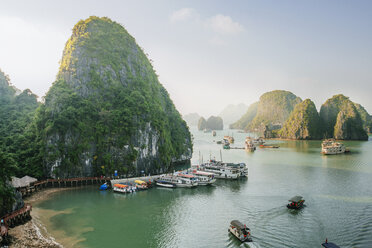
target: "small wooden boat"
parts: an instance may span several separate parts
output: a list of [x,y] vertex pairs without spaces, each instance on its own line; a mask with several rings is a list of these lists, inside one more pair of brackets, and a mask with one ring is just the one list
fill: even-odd
[[263,148],[279,148],[279,146],[269,145],[261,145],[258,147]]
[[289,198],[289,202],[291,203],[287,204],[287,208],[291,209],[295,209],[297,210],[302,208],[304,204],[305,201],[302,196],[296,196],[290,199]]
[[136,184],[136,188],[139,190],[144,190],[148,189],[148,186],[146,182],[141,180],[136,180],[134,181]]
[[101,185],[99,189],[100,190],[105,191],[103,190],[107,190],[109,186],[107,185],[109,184],[105,183]]
[[339,246],[331,242],[328,242],[327,238],[325,242],[326,243],[322,243],[322,246],[326,248],[341,248]]
[[243,225],[240,221],[236,220],[232,220],[234,221],[231,221],[228,231],[238,238],[241,242],[246,242],[246,241],[250,242],[252,241],[251,237],[250,230],[245,224]]

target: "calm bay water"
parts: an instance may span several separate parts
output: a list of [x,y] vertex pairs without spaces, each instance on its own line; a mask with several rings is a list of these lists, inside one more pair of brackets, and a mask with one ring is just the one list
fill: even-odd
[[[90,187],[57,193],[54,197],[39,204],[36,208],[40,215],[46,217],[44,223],[50,233],[67,246],[82,247],[319,247],[326,238],[342,247],[372,247],[372,141],[360,142],[356,141],[344,142],[351,151],[349,155],[325,156],[320,154],[320,141],[268,141],[267,143],[280,145],[279,149],[258,149],[252,153],[241,150],[222,150],[222,159],[226,162],[245,162],[249,168],[249,178],[236,181],[218,180],[214,186],[203,186],[192,189],[173,189],[155,188],[145,191],[124,195],[98,191],[96,187]],[[217,137],[212,137],[212,133],[204,133],[191,129],[194,136],[194,155],[192,161],[195,164],[199,162],[199,151],[205,161],[210,157],[220,159],[221,146],[214,143],[228,133],[233,134],[236,141],[233,146],[242,147],[246,134],[226,130],[217,132]],[[232,219],[237,219],[251,227],[254,242],[242,244],[226,231]],[[297,213],[286,208],[287,200],[295,195],[301,195],[305,198],[306,207]]]

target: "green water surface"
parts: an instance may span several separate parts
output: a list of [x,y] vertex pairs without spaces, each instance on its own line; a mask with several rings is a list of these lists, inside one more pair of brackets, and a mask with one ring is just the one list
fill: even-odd
[[[222,159],[227,162],[245,162],[249,168],[249,178],[236,181],[218,180],[214,186],[202,186],[191,189],[174,189],[156,188],[127,195],[98,191],[97,187],[89,187],[57,193],[50,199],[39,204],[38,208],[57,211],[68,210],[70,211],[51,217],[48,229],[50,233],[63,231],[64,235],[80,240],[75,247],[319,247],[326,238],[342,247],[372,247],[372,142],[349,141],[344,143],[351,150],[350,154],[327,156],[320,154],[320,141],[267,141],[267,143],[280,145],[279,149],[258,149],[252,153],[237,149],[221,151]],[[220,158],[221,145],[214,143],[225,135],[233,134],[236,141],[233,147],[242,147],[247,134],[229,130],[217,131],[217,137],[192,129],[194,140],[194,155],[191,163],[196,164],[202,159],[206,161],[210,157]],[[227,232],[229,221],[236,219],[250,226],[254,243],[241,243]],[[286,209],[287,200],[295,195],[302,195],[305,199],[306,207],[298,212]]]

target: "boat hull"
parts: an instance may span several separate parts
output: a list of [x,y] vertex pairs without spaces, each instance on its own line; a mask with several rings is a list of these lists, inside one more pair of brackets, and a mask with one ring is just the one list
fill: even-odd
[[170,188],[174,188],[177,186],[173,184],[159,183],[157,181],[156,185],[162,187]]
[[228,231],[238,239],[242,242],[252,242],[252,240],[250,236],[248,235],[245,237],[241,235],[239,235],[239,233],[233,228],[229,227]]

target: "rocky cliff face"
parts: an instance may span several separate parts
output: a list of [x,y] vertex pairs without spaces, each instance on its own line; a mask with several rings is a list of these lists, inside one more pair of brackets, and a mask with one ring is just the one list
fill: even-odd
[[254,118],[256,116],[258,107],[258,102],[255,102],[248,107],[248,109],[243,116],[241,116],[239,120],[232,124],[230,126],[231,129],[241,129],[248,130],[249,126],[251,122]]
[[322,127],[320,118],[314,103],[309,99],[307,99],[302,102],[296,105],[293,111],[285,123],[282,129],[278,133],[281,138],[306,140],[309,139],[322,139]]
[[337,139],[348,140],[367,140],[368,136],[366,132],[363,128],[363,123],[359,113],[355,105],[349,98],[341,94],[340,95],[336,95],[329,99],[321,106],[320,115],[322,120],[325,125],[327,137],[333,137]]
[[355,103],[354,104],[360,116],[363,123],[363,127],[366,131],[367,133],[371,133],[372,131],[372,116],[366,111],[364,107],[359,104]]
[[91,17],[76,24],[71,37],[66,43],[57,79],[45,97],[45,103],[39,111],[36,122],[41,131],[40,136],[43,137],[45,170],[49,176],[64,177],[99,175],[103,174],[110,175],[115,169],[120,173],[133,173],[143,171],[147,173],[167,171],[172,162],[190,159],[192,152],[191,138],[188,128],[173,104],[167,92],[160,83],[149,61],[140,47],[136,44],[135,40],[121,25],[106,18]]
[[290,114],[293,110],[296,105],[302,101],[299,97],[288,91],[280,90],[276,90],[274,91],[268,92],[262,95],[258,104],[257,113],[249,125],[247,129],[253,131],[259,129],[259,127],[263,125],[267,125],[271,129],[275,129],[278,127],[280,128],[288,118]]

